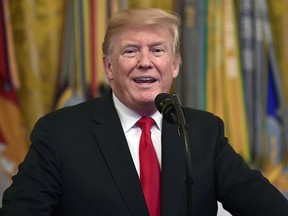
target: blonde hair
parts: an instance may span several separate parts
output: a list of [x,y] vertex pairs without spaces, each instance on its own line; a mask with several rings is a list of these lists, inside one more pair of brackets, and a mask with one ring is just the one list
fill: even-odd
[[176,58],[180,59],[180,44],[179,40],[180,34],[179,30],[181,22],[180,17],[175,13],[156,8],[131,8],[133,9],[128,9],[115,14],[111,19],[108,25],[105,36],[104,41],[102,45],[102,51],[104,56],[107,56],[111,54],[113,47],[113,38],[123,29],[130,26],[157,25],[160,25],[168,30],[171,34],[173,38],[172,44],[174,53]]

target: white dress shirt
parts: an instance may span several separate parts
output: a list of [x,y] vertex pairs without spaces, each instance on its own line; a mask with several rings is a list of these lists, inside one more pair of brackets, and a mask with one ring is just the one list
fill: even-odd
[[[141,116],[132,110],[130,109],[121,102],[119,100],[113,93],[113,101],[117,112],[120,118],[123,130],[127,140],[130,151],[131,154],[134,162],[134,164],[139,175],[140,171],[139,166],[139,145],[141,133],[142,132],[140,127],[136,125],[137,121],[143,116]],[[162,119],[162,115],[157,111],[151,116],[154,120],[156,123],[156,125],[153,125],[151,129],[151,136],[154,147],[155,150],[157,155],[160,167],[161,168],[161,141]]]

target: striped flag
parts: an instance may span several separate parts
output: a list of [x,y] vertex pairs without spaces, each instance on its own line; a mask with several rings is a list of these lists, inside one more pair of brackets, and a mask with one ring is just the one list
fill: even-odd
[[270,14],[266,0],[257,1],[258,6],[261,11],[262,25],[262,32],[264,36],[263,46],[267,47],[268,56],[265,63],[267,74],[264,80],[266,85],[265,109],[264,110],[266,123],[264,127],[264,131],[266,136],[264,160],[264,171],[269,180],[277,186],[284,194],[288,195],[288,180],[287,175],[288,165],[286,160],[288,156],[288,109],[283,90],[283,85],[280,76],[280,72],[277,60],[276,59],[275,51],[270,21]]
[[238,41],[238,32],[236,19],[235,4],[233,0],[210,0],[208,7],[208,13],[207,24],[208,28],[207,32],[208,36],[207,53],[208,54],[207,58],[207,110],[216,114],[223,118],[226,123],[226,134],[229,138],[231,144],[237,152],[238,152],[244,157],[246,161],[250,161],[250,155],[246,111],[244,103],[243,82],[241,72],[240,57],[240,53]]
[[106,27],[106,20],[107,8],[106,1],[88,0],[86,1],[75,0],[71,1],[66,1],[66,14],[64,24],[63,45],[62,49],[61,64],[62,66],[59,72],[57,88],[54,104],[54,109],[79,103],[96,96],[100,95],[101,84],[105,83],[105,79],[104,70],[102,64],[102,51],[101,49]]
[[[18,81],[13,81],[17,75],[16,66],[13,49],[12,44],[12,34],[10,22],[8,2],[7,0],[0,1],[0,78],[0,194],[11,183],[10,180],[11,176],[17,172],[17,168],[20,162],[23,160],[28,148],[27,143],[27,139],[18,100],[16,87],[20,87]],[[13,69],[13,75],[11,72]]]

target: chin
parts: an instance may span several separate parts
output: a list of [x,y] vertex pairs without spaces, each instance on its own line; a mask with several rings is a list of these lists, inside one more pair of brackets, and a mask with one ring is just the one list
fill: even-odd
[[157,93],[153,93],[149,92],[150,93],[145,93],[141,95],[141,99],[140,100],[144,102],[142,103],[149,103],[153,102],[154,103],[155,98],[158,94]]

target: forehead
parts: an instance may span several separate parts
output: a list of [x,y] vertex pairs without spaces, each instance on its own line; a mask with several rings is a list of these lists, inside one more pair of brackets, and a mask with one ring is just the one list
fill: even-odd
[[172,42],[172,36],[168,29],[160,25],[147,25],[143,26],[137,26],[124,28],[120,31],[118,33],[115,37],[116,44],[120,44],[130,42],[140,43],[145,42],[161,42],[164,44],[168,44]]

